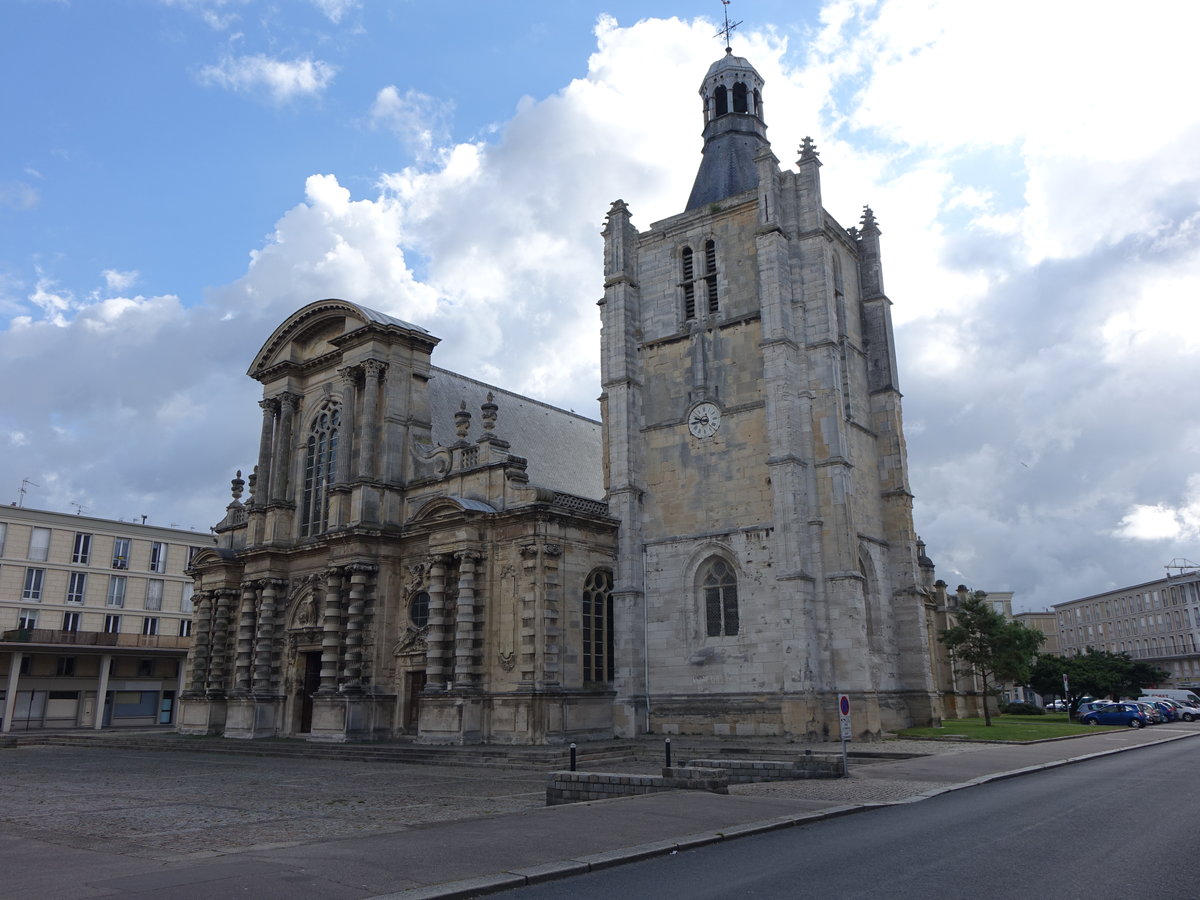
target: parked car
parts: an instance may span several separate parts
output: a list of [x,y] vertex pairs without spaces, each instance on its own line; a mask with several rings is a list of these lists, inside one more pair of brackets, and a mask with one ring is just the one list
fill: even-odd
[[1067,708],[1067,703],[1060,699],[1059,700],[1055,700],[1045,705],[1047,709],[1062,710]]
[[1179,717],[1177,710],[1171,702],[1165,698],[1146,698],[1151,705],[1154,706],[1163,717],[1166,722],[1176,721]]
[[1143,708],[1147,714],[1151,724],[1161,724],[1166,722],[1166,716],[1151,702],[1147,700],[1132,701],[1137,705]]
[[1112,701],[1106,700],[1090,700],[1080,704],[1076,712],[1078,718],[1082,718],[1087,713],[1095,709],[1101,708],[1105,706],[1112,705]]
[[1171,701],[1178,705],[1181,719],[1186,722],[1190,722],[1200,720],[1200,708],[1189,704],[1178,701]]
[[1091,710],[1079,718],[1082,723],[1090,725],[1125,725],[1138,728],[1144,727],[1151,722],[1150,716],[1139,703],[1111,703]]

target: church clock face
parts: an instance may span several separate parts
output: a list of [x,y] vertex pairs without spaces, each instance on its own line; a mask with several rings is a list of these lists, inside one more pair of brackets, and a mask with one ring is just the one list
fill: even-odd
[[721,413],[719,408],[711,402],[702,402],[693,407],[688,417],[688,427],[691,434],[698,438],[708,438],[714,435],[720,427],[721,421]]

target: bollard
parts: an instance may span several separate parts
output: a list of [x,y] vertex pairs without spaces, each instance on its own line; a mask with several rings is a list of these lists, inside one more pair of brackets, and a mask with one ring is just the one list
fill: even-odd
[[672,764],[671,743],[670,737],[665,740],[665,766],[670,768]]
[[572,742],[570,745],[570,771],[574,772],[577,768],[577,748],[576,743]]

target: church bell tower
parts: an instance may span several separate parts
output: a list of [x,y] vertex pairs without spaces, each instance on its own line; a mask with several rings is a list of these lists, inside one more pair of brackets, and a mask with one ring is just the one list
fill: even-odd
[[918,565],[889,302],[883,290],[878,227],[869,209],[858,228],[845,229],[822,207],[818,153],[806,138],[794,170],[781,170],[766,135],[762,77],[729,47],[702,80],[704,149],[686,210],[639,232],[624,201],[612,203],[605,227],[605,291],[601,306],[606,489],[610,512],[621,521],[614,601],[616,648],[617,728],[622,733],[837,736],[837,695],[849,694],[857,737],[877,737],[881,731],[937,718],[927,614],[932,598]]

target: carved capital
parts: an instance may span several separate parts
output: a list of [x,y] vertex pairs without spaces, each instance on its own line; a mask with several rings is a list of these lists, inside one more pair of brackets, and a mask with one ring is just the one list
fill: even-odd
[[561,545],[552,543],[548,543],[543,546],[543,551],[546,556],[556,558],[562,555],[563,550]]
[[368,359],[361,362],[361,369],[365,379],[369,379],[374,378],[378,379],[382,378],[387,368],[387,364],[380,360]]
[[520,554],[523,559],[529,560],[536,559],[539,548],[537,544],[527,544],[520,547]]
[[279,401],[275,398],[265,398],[267,399],[260,400],[258,404],[264,411],[266,413],[273,415],[279,410]]
[[289,409],[294,413],[298,410],[301,399],[301,395],[290,391],[284,391],[277,395],[281,410],[285,411]]

